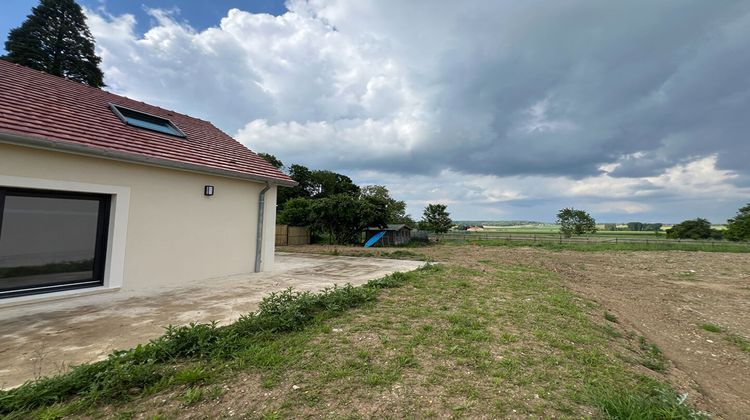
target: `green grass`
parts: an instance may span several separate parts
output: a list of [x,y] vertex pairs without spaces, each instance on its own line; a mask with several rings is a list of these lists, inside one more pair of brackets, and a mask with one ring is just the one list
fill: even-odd
[[186,405],[193,405],[198,403],[204,399],[204,393],[203,389],[195,387],[191,387],[186,390],[184,394],[181,398]]
[[[558,236],[560,233],[558,225],[545,228],[534,228],[520,227],[516,228],[510,227],[489,227],[482,231],[476,232],[450,231],[453,233],[472,235],[477,235],[508,234],[548,236]],[[585,234],[581,237],[610,237],[648,239],[655,238],[666,239],[666,235],[663,231],[658,233],[645,231],[608,231],[600,230],[593,234]]]
[[336,288],[317,294],[288,291],[271,295],[261,303],[261,311],[226,327],[204,324],[170,328],[162,338],[132,350],[116,353],[105,361],[81,366],[62,376],[43,379],[0,394],[0,412],[12,418],[57,417],[74,414],[95,418],[106,416],[178,418],[188,413],[196,417],[222,417],[222,404],[238,403],[248,413],[267,418],[379,416],[386,412],[395,417],[505,417],[509,416],[643,418],[701,418],[669,385],[638,373],[637,364],[646,363],[665,370],[667,364],[657,347],[641,339],[639,350],[644,360],[624,361],[615,349],[626,346],[629,338],[612,333],[613,323],[602,320],[602,308],[565,288],[551,272],[523,265],[509,265],[486,260],[486,271],[447,263],[373,281],[362,287]]
[[644,337],[640,337],[639,340],[640,344],[640,348],[643,352],[643,356],[641,360],[642,365],[654,371],[661,372],[665,371],[667,366],[667,360],[660,349],[654,344],[647,341]]
[[705,413],[695,411],[686,403],[688,395],[679,395],[670,389],[644,379],[643,390],[637,394],[629,390],[612,388],[606,389],[597,389],[592,392],[595,403],[600,409],[604,418],[617,419],[630,419],[634,420],[649,419],[706,419],[710,417]]
[[741,351],[750,353],[750,340],[741,335],[734,333],[727,332],[725,329],[718,325],[711,323],[705,323],[698,326],[702,329],[714,333],[724,333],[724,339],[737,347]]
[[692,251],[746,253],[750,252],[750,246],[736,245],[725,243],[662,243],[656,242],[647,244],[643,243],[615,243],[611,242],[599,243],[594,242],[586,243],[565,243],[547,242],[492,240],[476,240],[474,241],[450,241],[455,244],[462,244],[466,243],[483,246],[531,247],[541,248],[556,251],[572,250],[577,251],[591,252],[612,251]]
[[604,315],[604,319],[610,322],[615,323],[619,323],[619,321],[615,315],[611,313],[607,312],[605,312]]
[[709,323],[705,323],[700,325],[700,326],[703,330],[715,333],[718,333],[723,332],[723,328],[715,324]]
[[739,349],[744,352],[750,353],[750,340],[738,334],[729,334],[726,336],[726,340],[735,345]]

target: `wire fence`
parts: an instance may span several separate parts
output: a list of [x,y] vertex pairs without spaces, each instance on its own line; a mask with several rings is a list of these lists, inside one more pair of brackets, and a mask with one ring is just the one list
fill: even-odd
[[[701,246],[706,247],[722,246],[750,248],[750,242],[736,242],[721,240],[670,239],[662,237],[643,238],[625,237],[610,235],[579,236],[567,237],[557,234],[549,234],[541,233],[537,234],[521,233],[517,234],[494,232],[481,232],[451,231],[440,236],[440,240],[461,241],[497,241],[539,243],[578,244],[632,244],[655,245],[668,245],[672,244]],[[438,236],[431,232],[426,233],[430,240],[436,240]]]

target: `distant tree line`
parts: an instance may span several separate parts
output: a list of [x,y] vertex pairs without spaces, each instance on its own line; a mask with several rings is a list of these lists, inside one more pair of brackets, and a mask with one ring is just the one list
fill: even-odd
[[698,239],[726,239],[732,241],[750,241],[750,203],[739,209],[735,217],[727,220],[726,229],[722,230],[713,229],[710,222],[706,219],[700,218],[684,221],[667,230],[668,237],[675,238]]
[[648,232],[660,232],[663,225],[662,223],[654,223],[632,222],[628,222],[624,227],[620,227],[614,223],[605,223],[603,231],[625,231]]
[[[732,241],[750,241],[750,203],[739,209],[735,217],[728,220],[725,231],[713,228],[711,223],[706,218],[699,218],[683,221],[666,230],[667,238],[680,239],[726,239]],[[559,210],[557,223],[561,226],[560,231],[564,236],[579,235],[585,233],[595,233],[596,225],[594,219],[584,211],[571,208]],[[652,223],[630,222],[626,224],[628,231],[648,231],[659,232],[664,225],[660,223]],[[613,231],[620,230],[616,224],[609,223],[604,225],[604,231]]]
[[663,225],[662,223],[650,223],[632,222],[627,223],[628,231],[636,231],[640,232],[641,231],[656,232],[660,231]]

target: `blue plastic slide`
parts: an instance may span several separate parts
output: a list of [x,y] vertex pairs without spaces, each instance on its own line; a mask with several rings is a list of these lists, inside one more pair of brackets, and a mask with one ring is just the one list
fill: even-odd
[[382,231],[376,234],[365,243],[364,248],[368,248],[372,246],[385,235],[385,231]]

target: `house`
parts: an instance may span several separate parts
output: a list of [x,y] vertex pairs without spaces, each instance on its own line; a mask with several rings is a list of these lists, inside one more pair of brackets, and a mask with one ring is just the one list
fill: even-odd
[[382,238],[378,241],[376,245],[387,246],[402,245],[411,241],[411,228],[404,224],[390,224],[385,228],[370,227],[365,230],[366,237],[366,241],[368,240],[380,232],[386,231]]
[[267,270],[273,265],[276,196],[278,187],[295,185],[294,181],[208,122],[0,60],[0,305],[98,292],[165,287],[236,274]]

